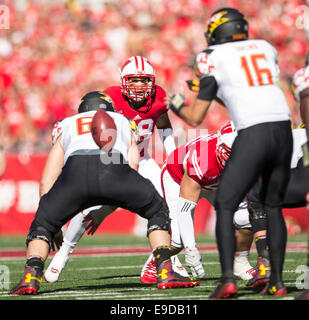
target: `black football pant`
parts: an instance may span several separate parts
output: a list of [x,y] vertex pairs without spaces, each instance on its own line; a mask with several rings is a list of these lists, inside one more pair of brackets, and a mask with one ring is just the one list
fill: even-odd
[[272,271],[272,277],[277,277],[274,282],[279,281],[282,273],[287,235],[286,234],[286,227],[281,210],[286,189],[289,180],[290,170],[290,166],[293,144],[290,121],[282,121],[278,122],[262,123],[239,131],[233,145],[231,154],[221,175],[220,183],[216,194],[215,205],[217,218],[216,227],[216,235],[223,277],[233,277],[233,264],[236,247],[235,231],[233,224],[233,214],[237,209],[239,204],[256,182],[260,179],[262,184],[259,196],[261,203],[265,206],[268,221],[267,230],[270,254],[270,260]]
[[[50,243],[54,234],[58,232],[63,225],[81,211],[92,206],[99,205],[110,205],[123,208],[134,212],[147,219],[153,224],[157,225],[161,225],[169,227],[169,213],[167,205],[165,201],[156,190],[150,180],[144,178],[126,164],[103,164],[100,155],[75,155],[69,157],[60,175],[49,192],[40,199],[39,207],[30,228],[27,240],[28,242],[36,238],[40,238]],[[122,156],[120,161],[124,162]],[[105,159],[106,163],[109,159]]]
[[[309,189],[309,166],[304,167],[302,164],[302,159],[300,159],[296,168],[290,169],[290,179],[288,183],[285,195],[283,202],[283,208],[297,208],[306,206],[305,196]],[[260,201],[259,193],[261,185],[259,181],[250,191],[248,195],[248,200],[255,202]]]

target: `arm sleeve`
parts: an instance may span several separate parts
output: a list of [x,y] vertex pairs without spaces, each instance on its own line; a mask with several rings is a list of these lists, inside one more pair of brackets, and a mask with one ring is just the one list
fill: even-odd
[[200,87],[199,92],[197,96],[198,99],[211,101],[212,100],[216,97],[218,86],[214,76],[208,76],[204,77],[201,77],[200,80]]

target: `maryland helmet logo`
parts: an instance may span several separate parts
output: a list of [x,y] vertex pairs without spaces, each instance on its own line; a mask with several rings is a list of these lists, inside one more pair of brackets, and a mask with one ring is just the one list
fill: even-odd
[[226,22],[230,19],[223,16],[229,12],[225,11],[221,11],[212,16],[208,22],[208,30],[209,34],[212,34],[217,27]]
[[113,102],[109,95],[106,94],[106,93],[99,91],[100,96],[101,94],[100,98],[107,101],[108,102],[112,104],[113,104]]

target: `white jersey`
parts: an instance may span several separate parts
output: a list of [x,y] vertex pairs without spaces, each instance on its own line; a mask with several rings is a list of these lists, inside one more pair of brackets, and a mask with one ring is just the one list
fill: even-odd
[[293,90],[295,98],[295,99],[299,101],[300,99],[300,93],[304,90],[308,88],[309,88],[309,65],[305,67],[300,69],[294,74],[293,79]]
[[201,80],[205,77],[213,76],[218,84],[217,97],[220,98],[227,108],[230,116],[237,130],[243,129],[259,123],[290,120],[290,111],[283,92],[278,86],[279,70],[277,63],[277,52],[275,48],[265,40],[245,40],[210,46],[207,50],[197,55],[196,60],[196,66]]
[[[65,153],[64,158],[64,164],[70,155],[77,150],[94,150],[99,148],[93,139],[91,133],[91,122],[96,111],[88,111],[90,112],[85,112],[66,118],[63,120],[56,123],[53,130],[52,137],[54,143],[61,134],[61,143]],[[131,125],[128,119],[122,115],[114,112],[106,111],[114,120],[117,130],[117,135],[115,143],[112,150],[120,152],[124,157],[127,160],[128,151],[131,140]],[[101,152],[105,152],[102,149]]]

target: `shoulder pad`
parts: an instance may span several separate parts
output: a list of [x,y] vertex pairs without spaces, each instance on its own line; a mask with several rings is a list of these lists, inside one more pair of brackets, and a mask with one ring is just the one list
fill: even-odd
[[208,49],[198,54],[195,59],[194,64],[194,71],[196,76],[199,77],[207,75],[213,75],[211,74],[214,68],[214,66],[211,60],[211,56],[209,55],[215,50],[211,49]]
[[58,138],[62,133],[62,130],[61,121],[59,121],[55,123],[53,127],[52,134],[52,145],[54,145]]

